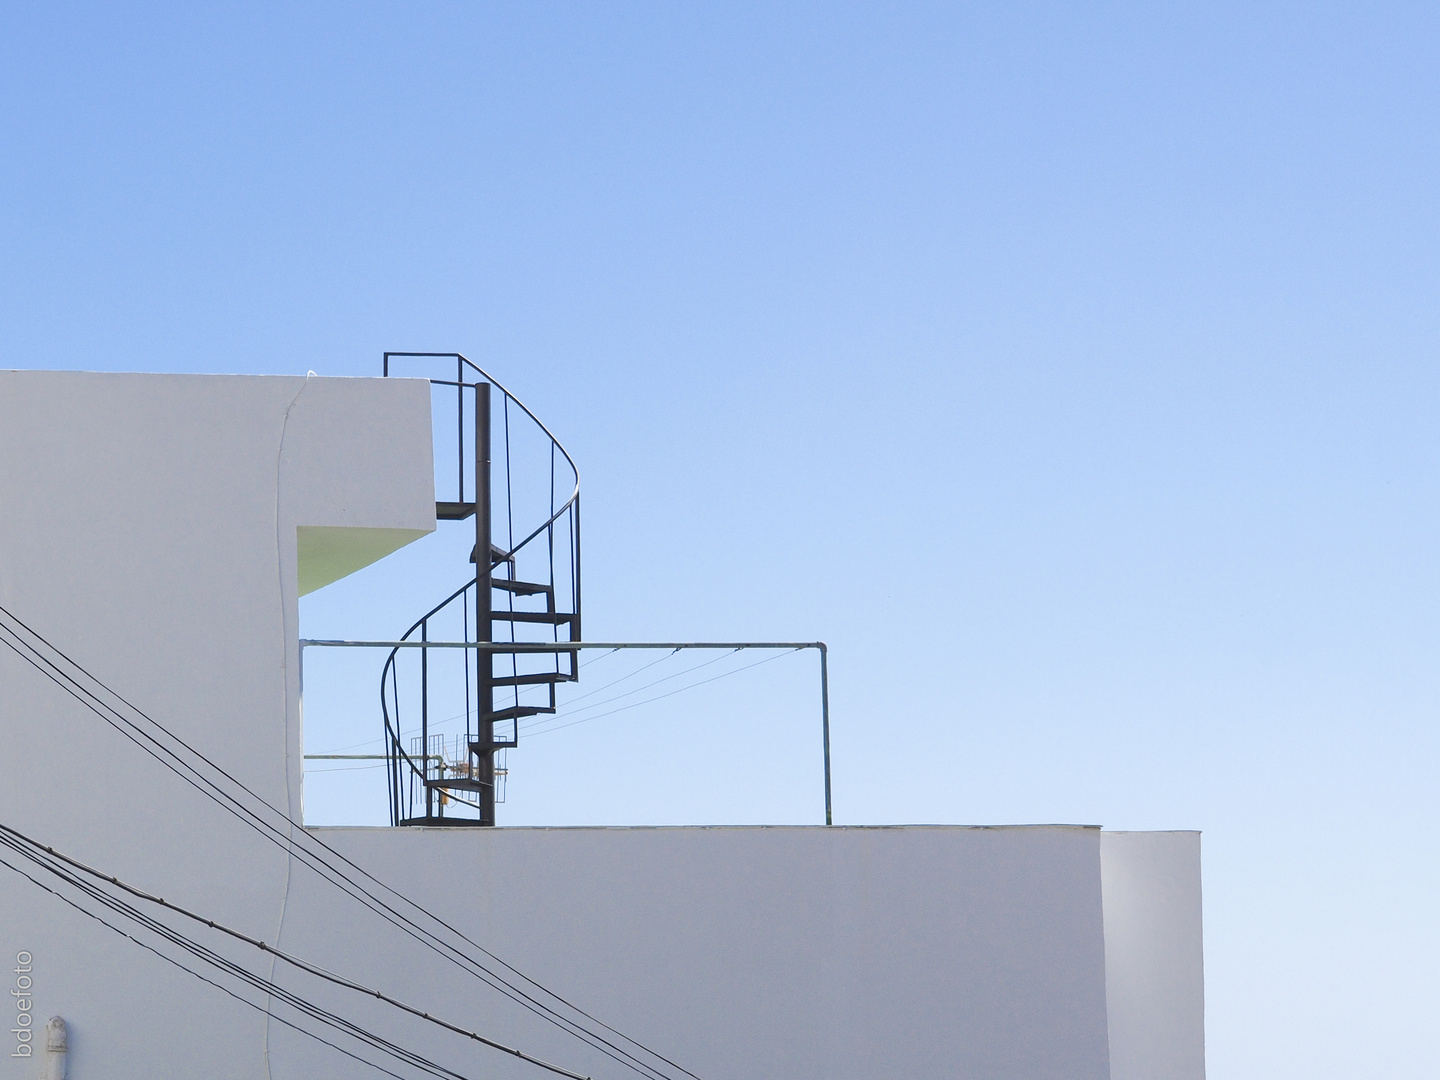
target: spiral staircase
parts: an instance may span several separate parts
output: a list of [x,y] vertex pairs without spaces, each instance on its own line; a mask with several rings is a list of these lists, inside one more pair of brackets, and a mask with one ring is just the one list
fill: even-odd
[[429,376],[437,401],[448,405],[452,388],[455,419],[453,457],[446,456],[449,433],[437,434],[437,460],[454,462],[453,499],[435,504],[440,529],[464,528],[472,569],[464,581],[412,624],[384,662],[380,684],[392,825],[418,826],[494,826],[505,774],[499,755],[518,745],[522,719],[556,711],[556,686],[578,678],[578,654],[565,643],[581,641],[579,479],[573,460],[540,420],[494,378],[460,354],[390,352],[383,357],[385,377],[440,371],[444,377]]

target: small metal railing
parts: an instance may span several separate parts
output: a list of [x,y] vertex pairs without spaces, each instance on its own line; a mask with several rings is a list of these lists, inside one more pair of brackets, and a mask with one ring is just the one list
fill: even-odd
[[[819,674],[822,770],[823,774],[824,818],[826,826],[833,824],[829,701],[828,688],[828,648],[825,642],[568,642],[560,646],[550,643],[523,643],[466,641],[406,640],[395,641],[302,639],[300,643],[302,679],[305,648],[369,648],[390,649],[392,657],[401,650],[419,650],[423,657],[432,650],[514,651],[521,653],[544,655],[560,649],[573,653],[590,650],[784,650],[789,651],[816,650],[819,655]],[[413,756],[406,754],[412,778],[425,775],[425,768],[415,764]],[[389,756],[392,770],[396,768],[396,748],[392,741]],[[441,762],[442,755],[425,755],[427,767],[431,760]],[[397,811],[392,800],[392,824]],[[456,819],[449,824],[464,824],[464,820]],[[387,721],[387,738],[390,730]]]

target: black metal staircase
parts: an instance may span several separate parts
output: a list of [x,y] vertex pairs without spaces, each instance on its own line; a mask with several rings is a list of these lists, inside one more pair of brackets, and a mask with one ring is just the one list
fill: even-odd
[[[495,825],[499,754],[518,745],[519,719],[556,711],[556,685],[577,679],[577,653],[564,645],[580,639],[579,479],[573,460],[540,420],[488,374],[460,354],[385,353],[384,375],[392,376],[392,361],[455,362],[455,379],[430,378],[433,387],[454,387],[456,420],[456,499],[436,502],[436,517],[444,523],[474,520],[473,577],[419,618],[399,640],[411,645],[392,649],[382,671],[381,684],[392,825]],[[521,517],[540,522],[515,543],[517,491],[522,503]],[[520,426],[543,454],[519,462]],[[533,497],[548,473],[548,513]],[[465,726],[447,739],[446,725],[462,718]],[[495,527],[497,517],[504,519],[503,545]],[[492,443],[500,447],[499,459],[492,464]],[[560,502],[556,481],[570,494]],[[467,441],[467,407],[474,424]],[[434,628],[447,636],[444,642],[432,638]],[[506,650],[513,643],[525,643],[527,649]]]

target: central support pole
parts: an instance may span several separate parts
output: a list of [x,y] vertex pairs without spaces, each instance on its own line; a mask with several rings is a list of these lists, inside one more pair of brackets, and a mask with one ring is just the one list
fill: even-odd
[[[491,481],[490,384],[481,383],[476,386],[475,421],[475,490],[476,642],[493,641],[491,565]],[[481,825],[492,826],[496,824],[493,677],[494,652],[477,649],[477,777],[482,786],[479,795]]]

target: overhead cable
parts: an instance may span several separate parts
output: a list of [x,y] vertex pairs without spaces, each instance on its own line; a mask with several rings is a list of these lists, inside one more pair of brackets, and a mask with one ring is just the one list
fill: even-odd
[[[327,1015],[325,1010],[215,954],[206,957],[204,947],[172,932],[137,912],[126,912],[124,904],[111,897],[108,904],[103,894],[71,880],[78,890],[129,918],[200,959],[331,1027],[341,1030],[369,1046],[442,1080],[467,1080],[464,1076],[428,1060],[355,1025]],[[275,1014],[269,1005],[261,1005],[199,973],[42,882],[1,856],[0,864],[23,877],[39,888],[169,963],[206,982],[285,1026],[304,1034],[354,1059],[402,1080],[403,1076],[327,1040],[309,1029]],[[0,839],[0,845],[13,848],[12,844]]]
[[[532,736],[553,732],[612,715],[658,701],[772,661],[790,653],[776,653],[759,661],[701,680],[642,701],[636,702],[601,713],[573,720],[568,723],[545,727],[538,726],[527,730],[526,734]],[[570,713],[563,713],[546,718],[550,723],[576,714]],[[706,665],[697,665],[686,671],[693,671]],[[630,695],[621,695],[617,700]]]
[[[698,1080],[689,1070],[602,1021],[492,953],[450,924],[350,860],[104,683],[3,606],[0,611],[15,627],[0,619],[0,642],[186,783],[331,884],[420,943],[506,997],[632,1071],[655,1080],[667,1080],[667,1068]],[[522,986],[482,963],[436,931],[398,910],[363,882],[368,881],[426,921],[453,935],[521,981]],[[572,1016],[543,999],[557,1003]]]
[[[523,990],[385,902],[326,859],[326,852],[466,942],[520,978],[592,1022],[689,1075],[693,1075],[590,1016],[474,942],[453,927],[364,870],[309,832],[252,790],[120,696],[1,606],[3,612],[66,662],[165,736],[201,761],[291,827],[288,834],[205,775],[203,771],[105,701],[0,621],[0,629],[17,638],[27,651],[19,651],[10,640],[0,638],[10,648],[186,782],[336,887],[422,944],[523,1007],[643,1076],[663,1079],[664,1073]],[[300,836],[324,850],[318,853],[292,840]]]
[[416,1017],[494,1049],[499,1050],[555,1073],[577,1080],[588,1079],[481,1035],[450,1023],[369,987],[356,983],[225,925],[147,892],[83,863],[0,822],[0,842],[15,849],[16,844],[24,845],[97,880],[107,883],[131,895],[175,913],[249,945],[317,978],[378,1000]]

